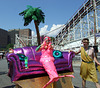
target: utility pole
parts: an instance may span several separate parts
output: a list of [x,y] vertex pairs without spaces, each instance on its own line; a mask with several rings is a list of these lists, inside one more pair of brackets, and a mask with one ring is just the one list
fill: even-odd
[[96,44],[96,35],[95,37],[96,31],[96,24],[95,11],[96,7],[95,4],[95,0],[93,0],[93,5],[94,17],[94,47]]
[[[94,17],[94,50],[96,46],[97,48],[96,39],[96,16],[95,16],[96,4],[95,0],[93,0],[93,5]],[[95,56],[97,59],[97,52],[95,50]],[[97,64],[95,63],[96,68],[97,68]]]

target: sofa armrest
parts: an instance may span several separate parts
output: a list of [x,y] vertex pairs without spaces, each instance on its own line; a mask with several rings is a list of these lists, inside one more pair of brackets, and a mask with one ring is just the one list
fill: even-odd
[[75,53],[73,52],[68,53],[70,52],[63,52],[63,55],[64,59],[68,60],[68,64],[72,63],[72,58],[75,57]]
[[[21,71],[21,66],[19,62],[17,62],[17,61],[14,57],[10,57],[10,59],[9,64],[13,64],[12,65],[14,69],[12,69],[16,71],[18,70]],[[10,69],[10,68],[9,67],[9,69]],[[15,70],[15,69],[16,69],[17,70]]]
[[71,59],[75,57],[75,53],[73,52],[68,53],[70,54],[70,57]]
[[75,56],[75,53],[74,52],[70,52],[68,56],[68,57],[70,60],[69,64],[70,63],[72,63],[72,58],[76,57]]
[[10,57],[18,58],[19,60],[19,57],[14,53],[7,53],[6,57],[9,62]]
[[[8,62],[11,63],[15,63],[19,66],[16,67],[21,68],[20,64],[20,60],[18,56],[19,55],[17,55],[14,53],[8,53],[6,57]],[[13,58],[13,59],[12,60],[12,58]]]

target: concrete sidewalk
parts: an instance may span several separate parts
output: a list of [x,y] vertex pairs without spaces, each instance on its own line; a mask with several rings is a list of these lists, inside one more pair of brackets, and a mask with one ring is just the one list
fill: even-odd
[[79,66],[78,67],[81,65],[81,61],[72,61],[73,66],[75,67]]
[[0,88],[14,88],[14,83],[11,83],[11,81],[9,77],[7,76],[8,70],[7,60],[4,58],[5,59],[0,59]]

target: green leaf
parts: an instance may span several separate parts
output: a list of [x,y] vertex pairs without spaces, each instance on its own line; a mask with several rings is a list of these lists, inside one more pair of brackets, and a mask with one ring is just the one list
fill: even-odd
[[28,9],[33,8],[32,6],[28,5],[27,6]]
[[35,15],[34,15],[33,14],[32,19],[34,19],[36,22],[37,18]]
[[30,9],[27,9],[18,14],[21,15],[23,16],[25,13],[26,15],[26,12]]

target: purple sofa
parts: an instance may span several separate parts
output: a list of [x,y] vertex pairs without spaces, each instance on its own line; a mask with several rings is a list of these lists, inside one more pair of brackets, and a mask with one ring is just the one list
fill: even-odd
[[[7,60],[9,64],[9,70],[8,75],[11,79],[11,81],[21,80],[19,79],[29,77],[31,77],[29,76],[36,77],[47,75],[47,74],[39,60],[40,60],[41,52],[37,53],[36,51],[35,53],[36,46],[31,46],[33,47],[28,47],[18,48],[14,49],[14,53],[7,53],[6,56]],[[55,65],[58,73],[71,72],[73,72],[72,62],[72,58],[76,55],[74,53],[70,52],[71,53],[66,52],[62,52],[62,54],[63,56],[59,58],[56,58],[54,62]],[[28,69],[25,69],[25,62],[20,60],[17,54],[18,53],[23,54],[28,57]]]

